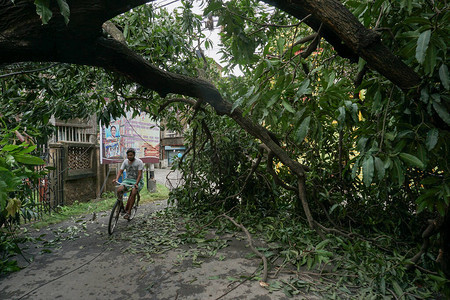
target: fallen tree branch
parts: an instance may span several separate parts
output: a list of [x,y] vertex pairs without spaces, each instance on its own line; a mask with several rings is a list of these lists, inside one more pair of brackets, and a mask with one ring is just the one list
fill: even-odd
[[310,41],[314,40],[317,35],[317,33],[313,33],[315,34],[312,34],[302,38],[299,40],[295,42],[287,49],[283,52],[282,57],[283,57],[296,46]]
[[253,246],[252,238],[249,232],[242,224],[238,224],[235,220],[227,215],[223,214],[221,216],[227,219],[233,223],[236,226],[242,229],[248,238],[249,246],[253,252],[261,258],[263,262],[263,271],[262,278],[260,282],[260,284],[265,284],[267,280],[268,267],[267,264],[267,258]]
[[272,151],[268,150],[268,154],[267,169],[269,173],[273,178],[276,184],[287,190],[294,191],[296,192],[298,190],[294,187],[290,186],[281,180],[276,173],[273,168],[273,161],[274,155]]
[[251,169],[249,173],[246,177],[244,181],[244,183],[242,187],[236,194],[228,196],[223,200],[225,201],[232,198],[239,196],[243,191],[248,182],[248,181],[253,173],[255,172],[258,166],[259,166],[262,159],[263,153],[263,148],[260,148],[260,154],[256,162],[254,162]]
[[43,71],[49,69],[58,65],[63,64],[61,63],[55,63],[48,66],[37,69],[20,71],[6,74],[0,75],[0,78],[4,78],[17,75],[21,75],[31,73]]
[[102,28],[109,34],[111,35],[111,37],[120,42],[124,44],[126,44],[126,41],[124,36],[121,30],[118,29],[116,25],[112,22],[108,20],[102,24]]
[[187,155],[192,149],[192,147],[188,147],[184,152],[181,157],[180,160],[179,165],[180,169],[182,164],[184,160],[184,159]]
[[305,59],[311,55],[317,48],[319,44],[321,37],[320,33],[321,35],[322,24],[321,24],[312,42],[308,45],[307,49],[303,52],[301,53],[301,57]]
[[223,294],[214,300],[218,300],[229,294],[231,292],[236,289],[243,284],[248,281],[250,277],[254,275],[256,273],[256,269],[251,275],[237,285],[227,291]]
[[158,113],[160,113],[168,106],[174,103],[180,102],[188,104],[192,106],[195,106],[197,102],[196,100],[185,98],[171,98],[164,102],[160,107],[158,111]]
[[[363,241],[370,242],[377,247],[382,250],[389,253],[392,253],[392,251],[384,247],[379,245],[375,239],[368,239],[363,237],[362,235],[352,232],[347,233],[343,231],[333,228],[328,228],[322,225],[316,221],[314,221],[317,228],[322,230],[323,232],[328,233],[333,233],[348,238],[357,238]],[[318,231],[319,232],[320,231],[316,229],[316,231]]]
[[409,265],[408,268],[409,269],[416,267],[416,264],[424,253],[428,250],[430,243],[430,237],[436,233],[437,233],[443,221],[443,218],[436,218],[438,219],[428,220],[429,224],[422,234],[423,242],[421,248],[418,253],[411,258],[410,260],[413,264]]
[[305,178],[302,176],[298,176],[298,195],[308,222],[309,227],[316,230],[316,232],[323,238],[321,239],[325,239],[325,237],[321,231],[317,229],[319,228],[315,225],[320,223],[314,220],[310,210],[309,205],[307,201],[305,183]]
[[214,150],[214,154],[216,161],[214,162],[216,162],[218,166],[218,170],[219,174],[222,174],[223,172],[222,170],[220,161],[221,161],[219,154],[219,150],[218,150],[212,134],[204,119],[202,119],[201,122],[203,130],[205,133],[207,138],[204,143],[200,149],[201,152],[209,139],[211,146]]

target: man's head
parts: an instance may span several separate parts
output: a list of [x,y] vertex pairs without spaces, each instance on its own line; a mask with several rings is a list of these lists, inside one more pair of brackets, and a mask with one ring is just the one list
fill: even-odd
[[135,149],[131,148],[129,148],[126,153],[127,155],[128,160],[130,161],[134,161],[135,157],[136,154]]

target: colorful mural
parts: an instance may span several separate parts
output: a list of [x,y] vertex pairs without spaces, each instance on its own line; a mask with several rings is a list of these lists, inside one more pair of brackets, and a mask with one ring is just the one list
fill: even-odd
[[101,164],[120,163],[126,158],[126,150],[133,147],[136,151],[136,156],[141,159],[144,163],[159,163],[160,135],[160,129],[158,123],[143,113],[133,119],[131,113],[127,113],[127,117],[123,117],[117,120],[112,121],[108,127],[100,126],[101,130],[100,140],[101,148]]

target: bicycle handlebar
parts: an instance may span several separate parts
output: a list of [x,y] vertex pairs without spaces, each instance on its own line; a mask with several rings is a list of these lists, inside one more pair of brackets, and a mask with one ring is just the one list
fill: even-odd
[[132,185],[123,183],[116,182],[116,187],[123,186],[129,187],[133,187],[136,185]]

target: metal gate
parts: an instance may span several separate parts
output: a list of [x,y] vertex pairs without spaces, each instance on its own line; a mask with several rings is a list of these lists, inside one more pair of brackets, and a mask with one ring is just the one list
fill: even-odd
[[45,161],[45,165],[36,167],[36,171],[40,171],[47,170],[46,174],[33,183],[33,195],[32,197],[34,201],[34,219],[40,219],[43,214],[47,214],[58,209],[59,207],[64,205],[64,175],[66,170],[64,165],[65,159],[64,147],[50,148],[45,145],[39,145],[37,154]]

